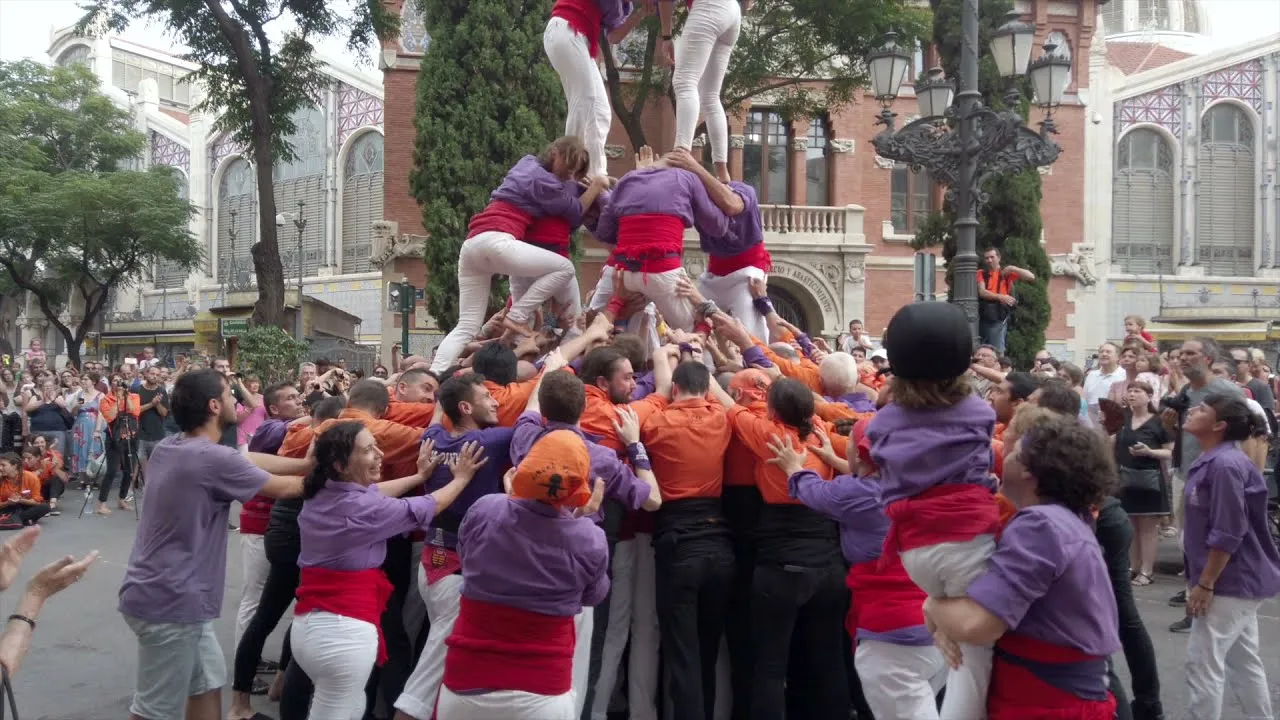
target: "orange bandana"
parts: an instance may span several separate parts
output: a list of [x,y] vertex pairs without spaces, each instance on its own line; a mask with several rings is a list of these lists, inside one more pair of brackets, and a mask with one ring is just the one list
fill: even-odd
[[558,507],[582,507],[592,498],[589,483],[591,461],[584,440],[573,432],[566,430],[556,430],[540,438],[519,465],[512,481],[511,494],[513,498],[537,500]]
[[765,402],[768,389],[772,383],[769,376],[759,369],[749,368],[735,373],[729,385],[729,393],[739,405],[748,405],[754,402]]

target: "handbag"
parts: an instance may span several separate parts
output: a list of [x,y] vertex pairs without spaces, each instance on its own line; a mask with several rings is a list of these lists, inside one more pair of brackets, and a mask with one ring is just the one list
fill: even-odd
[[1123,466],[1119,466],[1120,483],[1122,488],[1128,488],[1157,491],[1162,489],[1163,476],[1159,469],[1139,469]]
[[106,453],[102,452],[97,454],[90,454],[84,471],[87,477],[91,479],[97,479],[101,477],[105,471],[106,461]]
[[[0,692],[3,696],[0,700],[0,720],[7,720],[11,712],[12,720],[18,720],[18,714],[16,706],[16,699],[12,687],[8,670],[4,666],[0,665],[0,678],[2,678],[2,686],[0,686]],[[5,701],[6,699],[10,713],[6,713],[5,708]]]

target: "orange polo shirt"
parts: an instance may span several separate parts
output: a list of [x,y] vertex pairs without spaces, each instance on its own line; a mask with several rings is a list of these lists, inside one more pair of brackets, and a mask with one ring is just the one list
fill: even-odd
[[766,345],[759,344],[766,357],[778,367],[782,375],[803,383],[815,392],[821,394],[823,390],[818,366],[806,357],[801,356],[799,360],[792,360],[781,357]]
[[828,402],[815,400],[816,406],[816,416],[829,423],[833,423],[840,420],[852,420],[856,422],[861,419],[873,417],[875,412],[856,412],[843,402]]
[[432,402],[422,403],[400,402],[392,399],[382,419],[398,424],[421,429],[425,429],[430,423],[435,411],[436,404]]
[[703,497],[720,498],[724,478],[725,456],[732,433],[727,414],[719,403],[705,398],[672,401],[664,411],[652,413],[642,426],[641,437],[649,455],[664,501]]
[[[422,430],[382,419],[376,419],[367,412],[353,408],[345,408],[337,419],[325,421],[316,426],[291,426],[277,455],[285,457],[300,458],[305,457],[314,436],[322,433],[334,424],[355,420],[361,421],[374,436],[379,448],[384,454],[383,467],[402,469],[407,464],[415,464],[421,444]],[[405,475],[412,474],[410,469]]]
[[540,370],[535,376],[524,381],[501,385],[488,381],[484,383],[499,406],[497,413],[498,427],[513,427],[523,413],[542,375]]
[[[795,429],[778,422],[766,419],[764,403],[758,403],[759,409],[736,405],[727,411],[736,436],[756,459],[755,482],[765,502],[771,504],[802,504],[791,498],[788,491],[788,476],[778,466],[763,461],[775,457],[768,446],[772,437],[789,438],[793,447],[798,446],[810,450],[821,445],[813,434],[801,441]],[[832,469],[811,450],[806,456],[803,467],[814,471],[825,480],[831,480],[834,474]]]
[[[993,471],[997,478],[1003,478],[1004,446],[1003,436],[1006,428],[1004,424],[997,424],[993,434],[992,446],[993,454]],[[1000,519],[1000,523],[1002,527],[1008,523],[1019,509],[1007,498],[998,491],[995,496],[997,502]]]
[[41,481],[35,473],[22,468],[20,478],[12,481],[8,480],[0,481],[0,502],[9,502],[21,496],[24,490],[28,492],[29,499],[39,502],[44,502],[41,493]]
[[[737,433],[732,433],[728,448],[724,457],[724,479],[723,484],[729,486],[754,486],[756,482],[756,475],[757,465],[761,462],[746,444],[738,437]],[[743,406],[746,410],[762,418],[767,416],[767,402],[759,401]]]
[[47,449],[40,459],[41,466],[38,475],[41,481],[51,480],[64,465],[64,460],[62,454],[52,449]]
[[[585,408],[579,422],[581,429],[600,438],[599,443],[620,453],[624,451],[625,447],[618,437],[613,424],[619,419],[615,408],[624,406],[612,403],[604,390],[592,385],[585,385],[586,400]],[[651,394],[645,398],[624,404],[636,413],[642,427],[655,414],[667,408],[670,400],[658,394]]]

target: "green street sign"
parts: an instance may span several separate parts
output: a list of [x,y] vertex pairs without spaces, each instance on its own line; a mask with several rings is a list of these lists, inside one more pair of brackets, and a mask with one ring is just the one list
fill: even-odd
[[248,332],[249,323],[248,319],[243,318],[239,319],[231,319],[225,318],[221,320],[220,330],[223,337],[237,337]]

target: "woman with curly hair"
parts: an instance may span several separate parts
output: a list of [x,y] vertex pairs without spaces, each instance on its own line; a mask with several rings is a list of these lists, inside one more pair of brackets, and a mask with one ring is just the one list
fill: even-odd
[[1108,689],[1108,657],[1121,647],[1117,631],[1117,611],[1106,564],[1091,525],[1092,511],[1103,502],[1111,488],[1116,469],[1101,437],[1072,418],[1055,418],[1030,427],[1005,456],[1002,492],[1020,508],[1003,532],[985,571],[969,585],[965,597],[931,597],[924,603],[925,616],[940,648],[954,667],[962,660],[957,643],[996,646],[986,707],[990,720],[1112,720],[1117,702]]
[[1225,686],[1231,684],[1247,718],[1273,718],[1265,666],[1259,655],[1258,607],[1280,591],[1280,553],[1270,535],[1266,513],[1267,489],[1263,476],[1239,445],[1265,423],[1242,398],[1212,393],[1189,412],[1183,429],[1197,440],[1203,452],[1189,469],[1184,493],[1186,510],[1184,543],[1187,581],[1195,584],[1189,588],[1187,606],[1192,622],[1187,649],[1188,712],[1199,720],[1215,720],[1221,716]]

